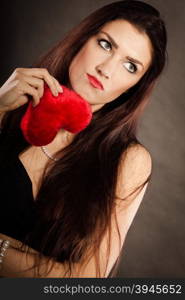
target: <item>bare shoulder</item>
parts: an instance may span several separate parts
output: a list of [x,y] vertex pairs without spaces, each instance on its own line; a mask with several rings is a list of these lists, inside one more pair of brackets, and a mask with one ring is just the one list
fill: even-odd
[[151,174],[152,170],[152,159],[150,154],[148,150],[143,146],[139,144],[135,145],[133,145],[128,148],[126,152],[122,155],[118,171],[117,188],[117,193],[121,196],[119,197],[124,197],[126,196],[135,189],[141,185],[148,179]]
[[111,223],[111,229],[113,233],[111,241],[112,244],[110,254],[108,269],[110,271],[113,265],[120,254],[120,248],[123,247],[127,234],[132,223],[138,210],[144,196],[148,183],[145,183],[150,175],[152,167],[152,161],[151,156],[148,150],[144,146],[137,144],[139,145],[133,145],[128,148],[126,152],[122,155],[120,163],[118,172],[116,193],[121,199],[115,198],[115,209],[112,216]]
[[133,221],[143,199],[148,185],[148,180],[150,177],[152,170],[152,161],[151,156],[148,150],[144,146],[138,145],[134,145],[129,148],[127,152],[123,157],[121,161],[118,176],[116,194],[119,197],[115,199],[116,203],[116,212],[117,220],[121,234],[123,241]]
[[145,176],[149,173],[151,172],[152,166],[152,160],[151,156],[149,152],[143,145],[137,144],[138,145],[133,145],[129,147],[126,151],[127,152],[123,154],[121,158],[120,168],[123,169],[129,170],[130,168],[133,169],[134,167],[135,172],[139,173],[141,176],[142,174]]

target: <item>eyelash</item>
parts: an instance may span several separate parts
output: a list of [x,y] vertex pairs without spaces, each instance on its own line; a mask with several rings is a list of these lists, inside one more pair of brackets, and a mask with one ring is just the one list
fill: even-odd
[[[108,44],[111,49],[112,49],[112,44],[108,41],[105,39],[98,39],[97,41],[99,46],[104,49],[105,49],[101,44],[102,41]],[[133,68],[134,66],[134,71],[130,71],[127,69],[129,73],[133,74],[137,72],[137,68],[136,65],[129,61],[128,64],[129,62],[132,66]]]

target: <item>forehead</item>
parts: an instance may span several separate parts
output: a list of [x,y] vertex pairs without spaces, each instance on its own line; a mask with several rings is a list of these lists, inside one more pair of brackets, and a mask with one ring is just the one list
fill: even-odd
[[129,56],[134,58],[137,59],[142,62],[145,67],[147,67],[150,63],[152,59],[152,45],[150,40],[148,36],[145,32],[139,31],[136,26],[132,25],[132,24],[125,20],[116,20],[105,24],[101,29],[100,31],[103,31],[109,34],[114,40],[118,46],[119,47],[118,51],[120,51],[120,54],[124,56]]

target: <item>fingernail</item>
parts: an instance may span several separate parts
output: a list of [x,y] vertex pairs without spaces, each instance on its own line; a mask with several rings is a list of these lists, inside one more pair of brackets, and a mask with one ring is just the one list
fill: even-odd
[[62,93],[63,93],[63,90],[61,86],[59,88],[59,92]]

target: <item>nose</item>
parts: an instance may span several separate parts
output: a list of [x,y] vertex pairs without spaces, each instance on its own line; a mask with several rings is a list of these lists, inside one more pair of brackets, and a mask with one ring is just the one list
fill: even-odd
[[96,70],[98,74],[108,79],[110,79],[111,78],[116,66],[115,61],[112,59],[110,58],[108,59],[102,63],[96,66]]

